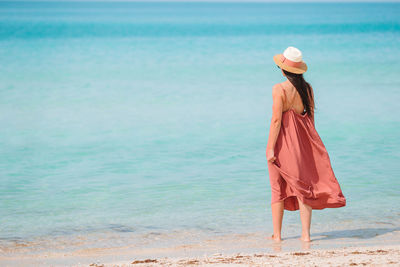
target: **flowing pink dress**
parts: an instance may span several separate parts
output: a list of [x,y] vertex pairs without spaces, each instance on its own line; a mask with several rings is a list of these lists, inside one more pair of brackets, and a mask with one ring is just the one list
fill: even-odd
[[274,154],[277,159],[272,163],[267,160],[271,190],[271,204],[279,201],[284,200],[284,209],[292,211],[300,209],[297,197],[304,203],[310,205],[313,209],[336,208],[342,207],[346,205],[346,200],[343,194],[333,171],[328,153],[320,137],[315,128],[314,123],[310,116],[306,113],[302,114],[297,113],[293,108],[289,108],[287,111],[283,112],[281,126],[274,150]]

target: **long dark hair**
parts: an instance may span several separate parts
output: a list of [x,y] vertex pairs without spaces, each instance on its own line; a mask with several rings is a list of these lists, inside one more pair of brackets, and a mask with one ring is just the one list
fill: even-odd
[[301,97],[302,101],[303,104],[309,116],[313,118],[313,116],[315,108],[315,104],[311,85],[307,82],[305,80],[303,76],[303,74],[296,74],[282,69],[288,79],[291,83],[296,89]]

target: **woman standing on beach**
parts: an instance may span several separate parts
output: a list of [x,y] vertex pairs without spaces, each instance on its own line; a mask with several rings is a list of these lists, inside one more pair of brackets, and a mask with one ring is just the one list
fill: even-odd
[[294,47],[288,47],[283,54],[274,55],[274,61],[281,70],[283,75],[288,80],[273,86],[272,94],[273,98],[272,115],[267,147],[266,152],[271,190],[271,202],[273,225],[273,235],[268,238],[281,242],[281,229],[284,209],[292,211],[300,210],[300,217],[302,225],[302,234],[300,240],[308,242],[310,238],[310,230],[312,209],[336,208],[346,206],[346,200],[332,169],[330,159],[325,147],[315,128],[314,117],[314,94],[311,85],[304,80],[303,74],[307,69],[307,65],[302,59],[302,54],[300,50]]

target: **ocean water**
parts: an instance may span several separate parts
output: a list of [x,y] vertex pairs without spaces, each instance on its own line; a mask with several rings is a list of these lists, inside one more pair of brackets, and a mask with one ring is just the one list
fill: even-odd
[[[333,169],[347,200],[347,207],[314,211],[311,234],[337,238],[348,237],[363,240],[400,231],[400,118],[399,114],[400,92],[400,4],[353,4],[191,3],[166,3],[0,2],[0,191],[0,247],[3,252],[21,251],[25,253],[68,245],[69,249],[94,246],[111,247],[135,243],[139,247],[154,242],[168,246],[177,242],[240,233],[272,234],[269,179],[265,154],[272,106],[271,90],[273,85],[285,80],[271,58],[291,44],[301,49],[309,68],[304,78],[314,86],[316,101],[316,127],[329,153]],[[299,212],[284,211],[283,237],[301,234]]]

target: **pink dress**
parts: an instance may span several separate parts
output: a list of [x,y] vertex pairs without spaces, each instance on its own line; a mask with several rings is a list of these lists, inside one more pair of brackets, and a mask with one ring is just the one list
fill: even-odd
[[271,190],[271,204],[284,199],[284,209],[293,211],[299,209],[298,196],[303,203],[310,205],[313,209],[336,208],[342,207],[346,205],[346,200],[343,194],[333,171],[328,153],[320,137],[315,128],[314,123],[310,116],[306,113],[302,114],[297,113],[293,108],[283,112],[281,126],[274,150],[274,154],[277,159],[272,163],[267,161],[268,167]]

